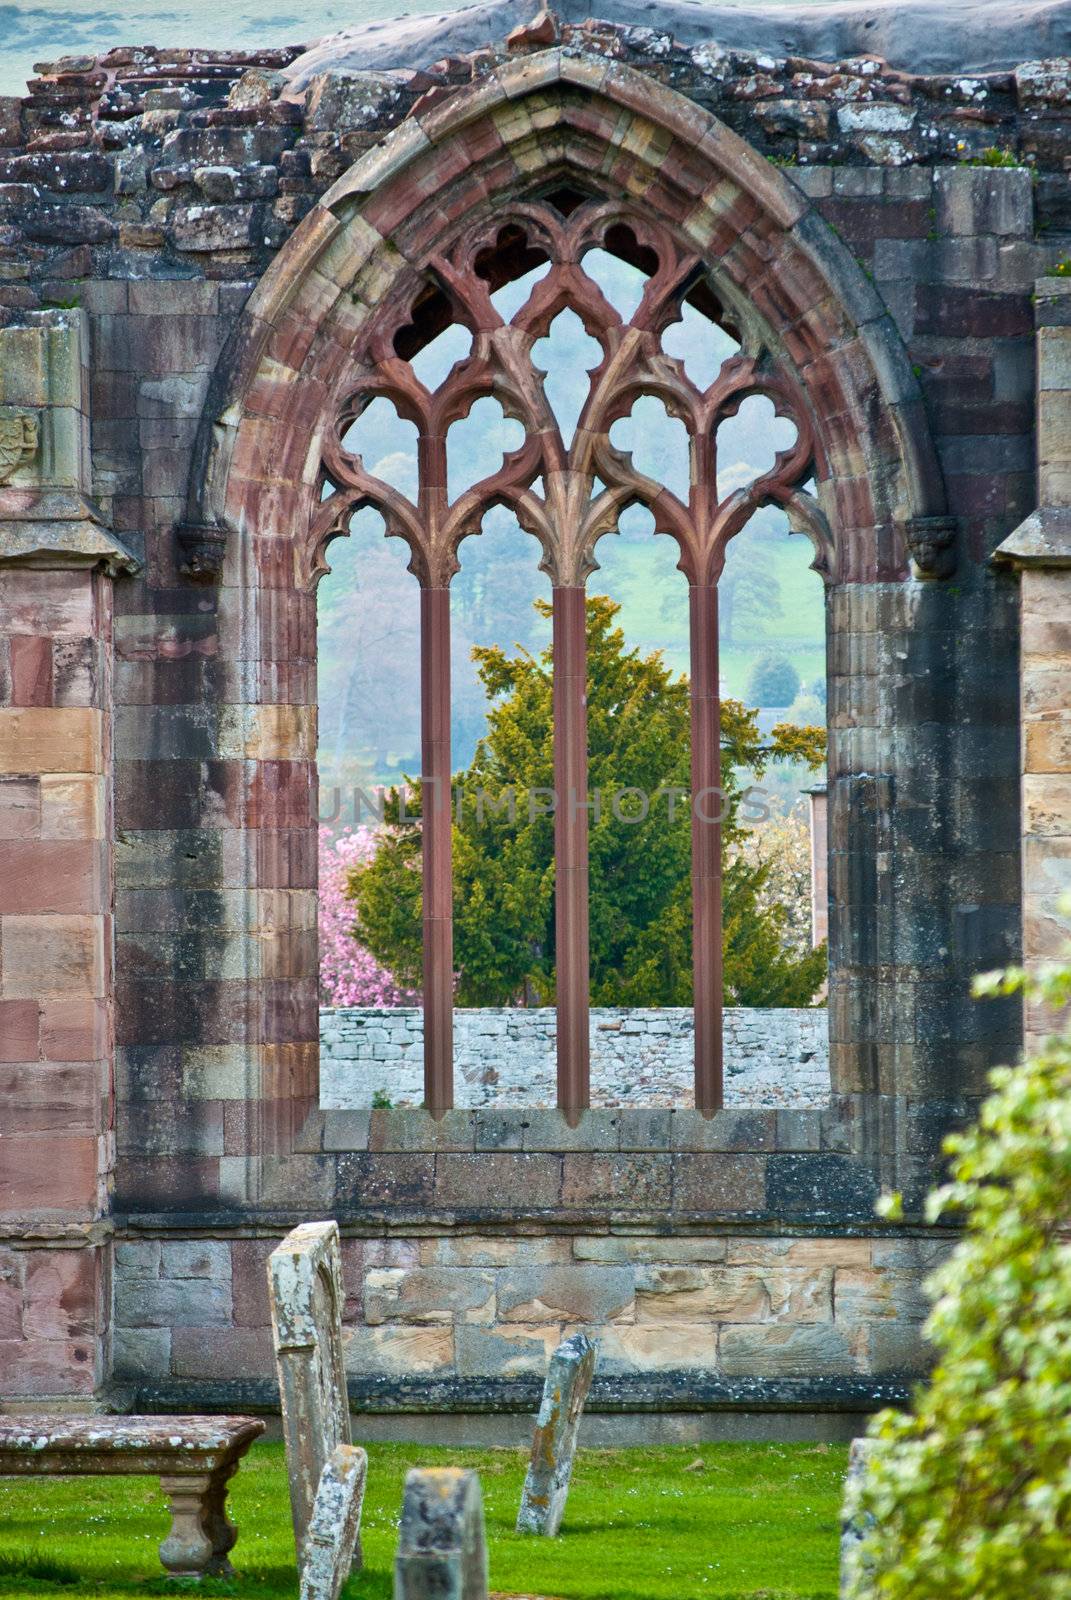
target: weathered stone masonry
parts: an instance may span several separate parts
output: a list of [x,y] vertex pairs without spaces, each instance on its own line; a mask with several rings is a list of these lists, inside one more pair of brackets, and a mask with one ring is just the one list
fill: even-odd
[[[915,1211],[944,1129],[971,1112],[990,1064],[1015,1054],[1021,1022],[1013,1005],[973,1005],[967,979],[1022,948],[1018,578],[987,558],[1034,511],[1067,507],[1067,379],[1045,382],[1044,497],[1035,475],[1034,285],[1071,245],[1068,62],[938,81],[868,62],[771,61],[603,24],[561,30],[550,19],[489,51],[374,77],[322,72],[305,85],[298,52],[125,51],[56,63],[0,113],[0,442],[17,458],[0,473],[0,1392],[10,1396],[110,1391],[140,1404],[270,1403],[272,1369],[262,1259],[292,1221],[332,1213],[346,1236],[352,1394],[374,1409],[530,1407],[545,1351],[575,1325],[597,1329],[606,1356],[590,1409],[851,1408],[897,1393],[919,1365],[919,1275],[937,1247]],[[319,1112],[315,942],[315,596],[320,451],[367,319],[467,223],[564,182],[655,213],[699,248],[718,291],[744,308],[797,378],[813,415],[829,589],[831,1104],[819,1112],[591,1112],[574,1131],[554,1112]],[[1048,884],[1063,849],[1064,744],[1033,735],[1023,789],[1047,797],[1023,860]],[[1031,624],[1032,652],[1060,654],[1065,562],[1058,556],[1043,581],[1047,636]],[[878,1184],[904,1185],[910,1222],[894,1231],[872,1221]],[[1029,701],[1062,726],[1067,676],[1043,670]],[[1048,902],[1026,926],[1027,955],[1053,936]],[[971,165],[993,146],[1023,166]],[[1063,301],[1039,296],[1044,330]]]
[[[693,1017],[690,1008],[592,1008],[590,1032],[592,1105],[685,1108],[694,1105]],[[377,1091],[395,1106],[419,1106],[423,1100],[423,1028],[420,1008],[328,1007],[320,1011],[320,1106],[341,1109],[370,1107]],[[726,1098],[730,1105],[818,1106],[829,1096],[828,1021],[824,1008],[728,1008],[724,1011]],[[553,1007],[531,1008],[464,1008],[455,1013],[454,1042],[457,1105],[468,1107],[550,1107],[556,1104],[555,1058],[556,1014]]]

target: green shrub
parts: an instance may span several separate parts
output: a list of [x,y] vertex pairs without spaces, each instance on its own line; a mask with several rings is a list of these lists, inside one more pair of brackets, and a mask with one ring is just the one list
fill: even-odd
[[[876,1453],[848,1512],[874,1518],[849,1594],[851,1600],[1063,1600],[1071,1596],[1071,1094],[1071,1032],[1064,1032],[1018,1068],[1002,1068],[991,1075],[992,1091],[973,1130],[949,1139],[950,1181],[928,1199],[929,1221],[953,1214],[966,1229],[961,1241],[927,1286],[934,1304],[926,1329],[940,1362],[908,1414],[884,1411],[869,1430],[886,1445]],[[989,975],[975,985],[978,994],[1021,992],[1059,1006],[1071,999],[1071,967],[1051,967],[1035,978],[1014,971]],[[896,1198],[884,1205],[887,1216],[897,1215]]]

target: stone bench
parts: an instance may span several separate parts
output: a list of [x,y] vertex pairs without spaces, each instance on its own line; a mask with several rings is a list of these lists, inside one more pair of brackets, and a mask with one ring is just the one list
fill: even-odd
[[170,1416],[114,1417],[54,1414],[22,1414],[0,1418],[0,1475],[158,1475],[173,1518],[170,1530],[160,1547],[160,1560],[173,1577],[227,1576],[231,1570],[227,1557],[238,1536],[224,1511],[228,1483],[249,1445],[264,1431],[265,1423],[255,1418]]

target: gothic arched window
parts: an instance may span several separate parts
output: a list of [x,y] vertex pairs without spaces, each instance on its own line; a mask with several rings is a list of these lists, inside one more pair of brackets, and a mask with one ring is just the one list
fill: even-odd
[[[363,505],[379,509],[389,534],[405,539],[421,590],[425,1100],[435,1115],[452,1105],[452,939],[449,585],[458,567],[458,547],[494,505],[505,505],[539,542],[553,592],[555,839],[559,1106],[574,1119],[589,1100],[588,897],[585,592],[598,541],[634,503],[647,507],[657,532],[675,539],[690,598],[693,942],[696,1106],[709,1115],[722,1101],[722,983],[718,587],[728,542],[762,505],[780,505],[819,541],[822,516],[801,485],[813,470],[814,444],[803,398],[754,327],[745,306],[721,303],[697,254],[633,206],[559,190],[472,230],[454,249],[399,277],[359,335],[350,397],[323,452],[328,493],[314,533],[321,549]],[[408,492],[371,475],[344,441],[356,417],[381,398],[417,430],[416,487]],[[764,396],[795,437],[786,450],[771,448],[769,468],[748,483],[718,481],[718,433],[752,396]],[[484,478],[455,493],[450,470],[450,428],[488,398],[524,427],[524,441]],[[687,485],[656,481],[610,434],[653,398],[685,429],[688,449]],[[590,387],[578,415],[570,415],[540,359],[562,343],[563,326],[568,338],[591,341]],[[600,285],[599,263],[608,255],[637,269],[637,291],[622,315]],[[721,341],[699,336],[720,329]]]

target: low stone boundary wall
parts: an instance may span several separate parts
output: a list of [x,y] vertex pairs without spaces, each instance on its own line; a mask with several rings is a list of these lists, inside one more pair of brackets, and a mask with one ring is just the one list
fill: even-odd
[[[656,1413],[759,1409],[859,1411],[905,1400],[909,1381],[923,1373],[929,1360],[919,1330],[929,1307],[920,1283],[949,1247],[949,1241],[893,1235],[798,1232],[773,1236],[732,1228],[656,1236],[650,1231],[504,1233],[437,1229],[431,1222],[398,1236],[343,1237],[345,1366],[363,1437],[368,1412],[397,1417],[399,1413],[490,1413],[491,1442],[510,1439],[508,1413],[522,1411],[527,1441],[550,1355],[564,1337],[582,1327],[600,1342],[599,1366],[587,1412],[643,1412],[642,1424],[609,1440],[657,1435]],[[228,1407],[278,1406],[264,1268],[276,1236],[173,1242],[138,1237],[117,1243],[115,1259],[115,1370],[117,1381],[134,1385],[139,1408],[181,1409],[195,1397]],[[463,1421],[445,1440],[473,1438]]]
[[[823,1008],[729,1008],[724,1012],[727,1104],[814,1106],[826,1102],[830,1091],[827,1011]],[[423,1028],[420,1008],[324,1008],[320,1014],[321,1106],[327,1109],[363,1108],[382,1096],[394,1105],[419,1105],[423,1098]],[[511,1106],[550,1107],[556,1103],[556,1011],[550,1008],[474,1008],[455,1011],[455,1098],[459,1107]],[[591,1012],[591,1104],[689,1107],[693,1104],[693,1016],[690,1008],[639,1009],[599,1008]]]

